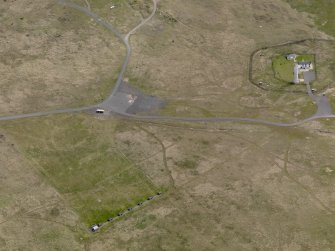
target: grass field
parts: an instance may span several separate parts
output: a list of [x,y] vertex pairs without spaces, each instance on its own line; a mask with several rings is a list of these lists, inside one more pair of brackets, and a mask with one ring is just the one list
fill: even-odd
[[113,133],[117,123],[97,120],[93,120],[83,114],[74,116],[58,116],[6,123],[2,125],[5,130],[13,136],[25,156],[37,166],[39,170],[68,201],[79,214],[83,222],[91,224],[106,220],[109,216],[115,216],[120,210],[124,210],[156,192],[155,187],[140,170],[119,151],[114,144]]
[[[135,250],[139,248],[147,250],[263,250],[293,250],[298,247],[302,250],[327,249],[331,250],[334,246],[330,233],[334,233],[334,213],[331,207],[334,203],[331,193],[331,183],[334,179],[332,160],[326,156],[334,145],[334,140],[328,140],[326,134],[322,136],[313,134],[313,127],[290,129],[231,124],[217,125],[191,125],[193,130],[160,126],[143,125],[144,128],[150,130],[168,146],[173,145],[165,151],[176,188],[170,192],[168,197],[153,205],[146,212],[136,212],[133,216],[115,226],[109,233],[102,234],[97,241],[88,246],[103,250]],[[196,130],[204,126],[205,130]]]
[[[151,12],[152,4],[151,0],[126,0],[128,1],[120,0],[116,0],[112,1],[106,0],[100,0],[98,1],[89,1],[91,10],[109,22],[122,33],[126,34],[128,32],[140,22],[142,18],[148,16]],[[86,5],[84,0],[80,0],[82,5]],[[110,6],[114,6],[113,10]]]
[[[25,0],[21,1],[2,2],[0,6],[0,21],[2,25],[2,31],[6,39],[0,40],[0,73],[2,77],[0,81],[0,114],[22,113],[68,107],[75,107],[94,104],[99,102],[111,92],[120,67],[123,62],[125,51],[124,47],[116,38],[85,15],[77,11],[62,6],[51,0],[42,1],[40,0],[32,2]],[[85,1],[81,1],[83,5]]]
[[[289,83],[292,83],[293,79],[294,61],[286,59],[286,56],[282,55],[277,55],[279,56],[275,56],[272,60],[272,65],[275,76],[277,78]],[[298,55],[296,59],[297,62],[303,62],[303,61],[307,62],[311,62],[315,65],[314,55],[302,54],[303,55]]]
[[[318,120],[295,127],[281,128],[245,123],[180,123],[153,121],[139,121],[89,114],[68,114],[51,116],[0,123],[0,250],[26,250],[31,251],[58,250],[153,250],[211,251],[219,250],[335,250],[335,202],[334,193],[335,171],[333,151],[335,147],[335,128],[333,120]],[[314,41],[258,51],[254,58],[255,81],[262,81],[275,91],[265,91],[249,83],[249,56],[255,49],[311,37],[324,37],[310,17],[291,8],[285,1],[271,0],[244,1],[220,0],[176,0],[172,1],[159,1],[157,14],[131,38],[132,54],[125,78],[149,95],[157,96],[168,102],[161,114],[173,116],[223,117],[227,116],[257,118],[269,121],[290,122],[301,120],[315,113],[316,107],[308,96],[304,85],[293,85],[273,77],[272,58],[292,52],[303,55],[315,55],[318,80],[312,86],[320,91],[327,87],[327,95],[334,106],[334,62],[335,43]],[[114,36],[83,15],[58,5],[54,0],[8,0],[0,3],[0,30],[6,39],[0,40],[0,113],[15,113],[79,105],[98,101],[108,94],[124,57],[124,48]],[[89,7],[124,33],[136,26],[152,9],[151,0],[72,0],[79,4]],[[165,191],[161,197],[128,214],[94,234],[89,232],[88,226],[103,220],[159,191]]]
[[275,75],[275,77],[290,83],[293,81],[293,74],[294,62],[291,60],[287,60],[285,56],[281,55],[280,55],[273,58],[272,63],[273,70]]
[[314,55],[302,54],[303,55],[298,55],[296,59],[297,62],[313,62],[311,63],[315,64],[315,59]]
[[300,11],[311,13],[313,18],[314,18],[316,23],[321,30],[335,37],[335,6],[334,1],[330,0],[285,0],[294,8],[295,8]]

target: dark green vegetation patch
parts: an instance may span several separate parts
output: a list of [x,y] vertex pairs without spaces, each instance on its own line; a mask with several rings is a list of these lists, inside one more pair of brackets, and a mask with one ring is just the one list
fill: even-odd
[[39,170],[70,203],[73,208],[78,212],[84,222],[91,224],[107,220],[107,218],[116,215],[120,210],[124,210],[156,192],[154,186],[148,179],[115,145],[113,135],[116,129],[117,121],[97,121],[86,116],[82,115],[69,116],[68,115],[56,116],[9,122],[2,126],[12,134],[23,152],[39,169]]
[[272,62],[274,73],[276,78],[281,79],[287,82],[292,82],[293,78],[293,74],[294,62],[291,60],[287,60],[285,56],[281,55],[280,55],[273,58]]

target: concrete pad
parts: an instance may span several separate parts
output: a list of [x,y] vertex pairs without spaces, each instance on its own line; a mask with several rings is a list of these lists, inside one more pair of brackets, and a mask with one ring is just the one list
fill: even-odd
[[309,83],[313,82],[316,78],[316,76],[315,71],[306,71],[308,72],[304,72],[304,81],[305,83]]

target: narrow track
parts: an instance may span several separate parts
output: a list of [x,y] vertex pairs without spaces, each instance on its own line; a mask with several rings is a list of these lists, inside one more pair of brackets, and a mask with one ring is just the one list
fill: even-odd
[[[132,49],[130,43],[130,37],[138,30],[153,18],[157,10],[157,0],[152,0],[153,4],[153,9],[151,14],[138,25],[125,35],[123,35],[109,23],[104,20],[89,9],[74,3],[68,0],[55,0],[60,4],[77,10],[91,17],[99,24],[111,32],[122,41],[126,48],[126,56],[114,88],[111,94],[107,99],[100,103],[95,105],[84,107],[41,112],[9,116],[1,116],[0,121],[5,121],[21,119],[44,116],[55,114],[70,113],[82,112],[97,108],[106,106],[111,103],[110,101],[118,91],[123,82],[124,75],[127,69],[132,52]],[[209,118],[183,117],[161,116],[146,116],[129,114],[115,111],[112,106],[111,110],[111,114],[117,115],[124,118],[142,121],[156,121],[195,122],[240,122],[265,125],[269,126],[286,127],[292,127],[301,125],[308,122],[320,119],[330,119],[335,118],[335,115],[322,115],[316,114],[310,117],[300,121],[291,123],[285,123],[268,121],[260,119],[256,119],[239,117],[215,117]]]

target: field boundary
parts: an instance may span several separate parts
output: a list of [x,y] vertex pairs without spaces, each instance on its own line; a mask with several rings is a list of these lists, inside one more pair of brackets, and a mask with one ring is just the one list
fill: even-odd
[[[251,53],[249,57],[248,72],[248,80],[251,84],[260,89],[266,91],[278,92],[285,93],[294,93],[305,94],[305,91],[293,90],[286,90],[282,88],[268,88],[264,86],[261,85],[254,80],[253,76],[253,72],[254,58],[257,53],[263,50],[265,50],[273,48],[278,48],[291,45],[300,44],[307,42],[328,42],[335,43],[335,40],[331,39],[311,38],[306,38],[308,39],[304,39],[295,41],[291,41],[278,44],[270,46],[266,46],[256,49]],[[315,62],[317,61],[316,56],[314,56]],[[321,90],[319,91],[323,91],[325,90]]]

